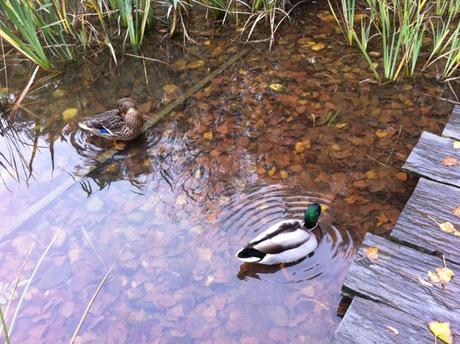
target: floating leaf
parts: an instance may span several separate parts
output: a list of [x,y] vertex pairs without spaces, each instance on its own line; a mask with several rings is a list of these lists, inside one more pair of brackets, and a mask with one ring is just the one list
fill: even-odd
[[455,158],[451,156],[447,156],[442,159],[441,163],[446,166],[457,166],[458,164],[458,160]]
[[456,149],[460,149],[460,141],[454,141],[453,144],[453,148]]
[[364,248],[364,252],[366,256],[366,257],[372,261],[376,261],[378,258],[378,254],[379,250],[378,247],[366,247]]
[[276,83],[274,83],[269,85],[269,88],[276,92],[282,91],[281,90],[285,87],[282,84]]
[[281,178],[283,179],[287,179],[289,176],[287,171],[283,170],[281,170],[280,173]]
[[443,341],[448,344],[452,344],[453,340],[453,338],[452,333],[450,327],[450,322],[431,321],[433,322],[428,323],[429,328],[431,331],[435,336]]
[[274,166],[268,171],[268,175],[271,176],[273,176],[276,172],[277,170],[275,166]]
[[323,212],[327,212],[329,210],[329,206],[322,204],[320,204],[321,210]]

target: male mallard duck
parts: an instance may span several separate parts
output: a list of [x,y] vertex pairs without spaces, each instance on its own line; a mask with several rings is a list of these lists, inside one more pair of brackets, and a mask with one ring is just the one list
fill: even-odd
[[144,120],[142,114],[138,112],[136,102],[129,98],[123,98],[118,101],[117,109],[110,110],[97,115],[90,119],[79,123],[79,127],[101,137],[109,138],[115,141],[126,141],[133,140],[141,134],[143,127]]
[[270,265],[282,263],[292,263],[304,258],[316,249],[318,245],[318,241],[313,231],[318,225],[318,221],[321,211],[321,206],[316,203],[312,203],[306,209],[304,215],[304,222],[297,220],[285,220],[275,224],[260,234],[251,241],[244,248],[237,252],[236,257],[245,262],[249,262]]

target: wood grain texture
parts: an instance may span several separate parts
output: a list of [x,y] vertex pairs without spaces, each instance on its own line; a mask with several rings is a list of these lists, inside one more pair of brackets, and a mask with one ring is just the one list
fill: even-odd
[[393,344],[397,343],[430,344],[434,344],[434,337],[429,330],[426,323],[406,313],[386,305],[356,296],[343,319],[339,325],[330,344]]
[[[368,233],[349,271],[342,288],[342,294],[348,297],[361,296],[400,310],[425,323],[435,320],[444,321],[450,321],[452,329],[456,334],[460,334],[460,266],[452,263],[446,265],[453,270],[456,276],[449,282],[445,288],[438,284],[427,285],[429,280],[426,273],[444,265],[442,259],[423,253],[375,235]],[[372,261],[366,257],[363,249],[367,247],[379,247],[378,260]],[[425,283],[420,282],[421,278]]]
[[460,206],[460,189],[455,187],[435,182],[422,178],[421,177],[411,197],[404,208],[395,226],[390,235],[390,239],[398,241],[422,251],[434,254],[444,255],[446,260],[460,264],[460,237],[450,233],[443,232],[436,223],[432,219],[442,223],[447,221],[452,223],[460,231],[460,217],[454,214],[454,210]]
[[453,110],[448,122],[445,127],[442,134],[444,136],[456,139],[456,140],[460,140],[460,106],[456,105]]
[[[412,172],[430,179],[440,182],[460,187],[460,149],[454,149],[453,146],[454,140],[438,136],[424,131],[418,142],[412,151],[407,160],[402,168],[407,171]],[[442,164],[443,159],[449,156],[458,160],[459,164],[455,166],[446,166]]]

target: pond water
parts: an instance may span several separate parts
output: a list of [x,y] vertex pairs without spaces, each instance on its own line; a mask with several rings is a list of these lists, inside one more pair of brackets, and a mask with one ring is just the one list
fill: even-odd
[[[183,47],[181,42],[157,42],[154,36],[143,54],[166,62],[170,66],[126,56],[117,70],[105,55],[95,65],[70,66],[64,74],[40,77],[11,121],[14,130],[0,140],[1,151],[17,161],[19,182],[3,170],[0,203],[2,223],[0,250],[0,305],[5,313],[13,287],[19,281],[6,316],[14,343],[67,343],[83,318],[76,343],[328,343],[340,319],[336,316],[342,282],[359,243],[368,230],[382,235],[391,229],[417,181],[399,170],[423,130],[440,133],[453,106],[447,100],[450,91],[425,78],[380,86],[370,83],[368,67],[354,49],[346,46],[333,23],[322,20],[316,15],[325,9],[310,5],[292,26],[281,28],[275,51],[268,53],[265,46],[252,46],[249,52],[124,150],[101,164],[97,157],[112,146],[77,129],[78,120],[113,107],[119,97],[129,96],[137,100],[148,117],[183,93],[242,49],[221,33],[198,31],[193,35],[200,44]],[[320,218],[323,236],[315,255],[285,269],[242,264],[234,258],[234,253],[257,233],[283,218],[300,218],[306,205],[314,200],[330,208]],[[10,89],[22,89],[29,77],[21,64],[9,69]],[[76,117],[62,115],[67,108],[77,108]],[[309,47],[320,41],[325,48],[315,52]],[[98,166],[88,176],[84,174],[91,166]]]

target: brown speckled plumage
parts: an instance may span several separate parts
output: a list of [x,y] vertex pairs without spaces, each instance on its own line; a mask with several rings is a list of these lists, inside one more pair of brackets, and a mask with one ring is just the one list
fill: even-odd
[[87,130],[96,135],[114,140],[130,141],[134,139],[140,135],[142,131],[144,122],[142,114],[138,112],[136,103],[131,98],[123,98],[118,101],[118,108],[101,113],[86,121],[79,123],[80,128]]

